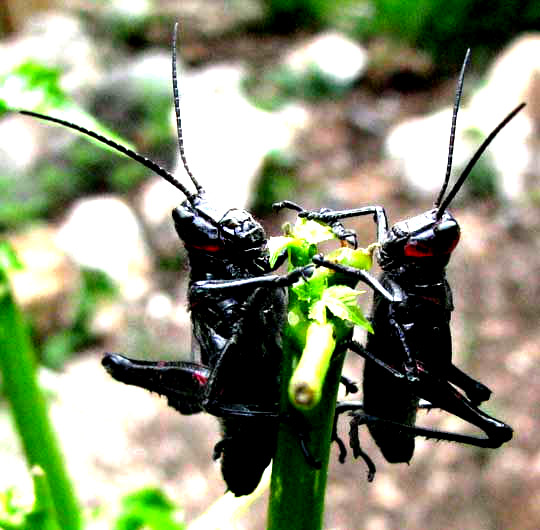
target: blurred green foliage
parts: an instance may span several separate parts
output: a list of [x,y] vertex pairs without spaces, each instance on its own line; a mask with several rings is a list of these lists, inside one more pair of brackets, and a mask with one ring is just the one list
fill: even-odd
[[[76,138],[74,134],[73,141],[66,143],[60,151],[49,155],[47,160],[38,160],[30,174],[19,174],[13,171],[8,174],[0,173],[0,228],[12,228],[37,218],[56,214],[63,209],[68,201],[85,194],[106,191],[127,192],[148,176],[147,169],[127,158],[111,155],[111,149],[86,138]],[[74,105],[71,99],[61,88],[61,72],[32,60],[28,60],[0,78],[0,115],[13,109],[32,110],[71,121],[100,133],[128,147],[133,148],[130,143],[102,125],[83,110]],[[155,90],[153,83],[149,91],[142,87],[129,109],[123,108],[123,113],[137,116],[138,129],[130,133],[144,140],[149,151],[164,150],[174,142],[167,125],[171,106],[169,91]],[[52,127],[49,123],[42,127]]]
[[68,100],[60,85],[61,70],[43,65],[30,59],[0,77],[0,100],[3,104],[5,111],[9,108],[25,108],[29,107],[34,108],[44,105],[52,107],[58,107],[67,104]]
[[[0,371],[4,385],[5,397],[10,406],[15,425],[34,484],[34,499],[31,505],[21,506],[16,499],[14,487],[0,493],[0,528],[7,530],[78,530],[83,527],[83,515],[75,495],[73,485],[65,467],[63,455],[55,433],[49,420],[47,404],[38,382],[38,377],[32,345],[24,316],[17,306],[11,293],[9,278],[10,272],[21,268],[21,264],[11,246],[0,240],[0,352]],[[115,530],[185,530],[185,525],[179,521],[180,510],[158,488],[146,488],[127,495],[122,499],[120,510],[111,528]],[[90,313],[100,297],[111,293],[113,289],[102,273],[86,271],[84,277],[79,313],[81,322]],[[105,510],[100,510],[99,518],[104,517]]]
[[315,66],[311,68],[304,74],[297,73],[285,66],[278,66],[260,75],[253,74],[243,79],[243,87],[250,101],[257,107],[267,111],[273,111],[278,110],[293,99],[300,99],[313,102],[325,99],[338,99],[346,93],[350,86],[338,83],[333,79],[326,75]]
[[287,32],[302,28],[318,29],[322,27],[336,27],[361,40],[382,36],[402,41],[412,47],[417,47],[430,52],[437,63],[444,69],[451,71],[461,62],[466,47],[473,47],[477,57],[481,55],[481,50],[497,51],[518,33],[538,29],[540,22],[540,4],[533,0],[509,0],[505,2],[486,2],[482,0],[337,0],[330,2],[323,0],[266,0],[266,25],[276,32]]
[[298,161],[290,155],[281,151],[272,151],[266,157],[264,163],[253,198],[251,209],[256,215],[263,217],[272,213],[272,204],[281,200],[285,197],[294,197],[296,188],[296,176]]
[[[497,193],[497,175],[489,156],[489,151],[476,162],[467,179],[467,190],[472,196],[480,198],[487,197],[494,197]],[[464,131],[464,136],[469,140],[476,145],[480,145],[485,136],[481,130],[470,128]]]
[[411,45],[431,52],[438,63],[443,62],[449,69],[462,60],[463,50],[469,47],[474,48],[478,54],[480,49],[498,50],[510,39],[520,32],[538,28],[540,21],[540,4],[532,0],[510,0],[506,2],[487,2],[479,0],[372,0],[372,10],[365,10],[365,15],[358,18],[355,30],[356,35],[363,37],[384,34],[399,38]]
[[126,496],[122,500],[122,504],[121,513],[116,520],[113,527],[114,530],[184,530],[187,526],[178,520],[178,509],[166,496],[160,489],[154,488],[146,488],[137,491]]
[[329,2],[326,0],[265,0],[265,14],[266,26],[278,32],[287,32],[304,27],[309,27],[316,28],[325,25],[337,9],[350,2],[342,0],[334,0],[334,2]]
[[[0,245],[0,352],[0,373],[2,377],[4,395],[9,406],[27,464],[31,468],[34,480],[35,502],[31,510],[23,515],[21,522],[13,523],[0,519],[0,526],[6,529],[35,530],[58,530],[62,528],[77,530],[81,529],[81,513],[71,480],[67,472],[62,452],[53,427],[49,419],[46,401],[38,383],[35,356],[26,320],[15,301],[11,289],[9,277],[11,271],[20,266],[12,250],[6,242]],[[12,496],[8,493],[0,505],[4,510],[6,517],[19,516],[12,503]]]
[[34,483],[34,505],[28,509],[19,506],[15,500],[15,492],[14,488],[10,488],[4,492],[0,492],[0,527],[4,530],[61,530],[60,524],[58,520],[54,503],[46,475],[39,466],[34,466],[31,471],[31,475]]

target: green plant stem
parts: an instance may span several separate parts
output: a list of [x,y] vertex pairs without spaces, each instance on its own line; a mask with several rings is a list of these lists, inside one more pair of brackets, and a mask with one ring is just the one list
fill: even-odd
[[46,475],[60,528],[67,530],[79,530],[81,526],[81,513],[54,430],[48,416],[46,404],[37,382],[34,352],[23,318],[13,298],[6,273],[0,269],[0,369],[2,373],[3,386],[6,397],[11,406],[16,427],[30,468],[37,465],[43,469]]
[[34,490],[36,499],[33,510],[26,517],[25,523],[30,530],[61,530],[58,521],[49,483],[43,470],[36,466],[31,470],[32,477],[34,482]]
[[[277,449],[273,464],[267,530],[281,530],[291,528],[298,530],[318,530],[323,528],[324,499],[326,486],[328,464],[335,407],[341,372],[344,359],[344,352],[335,352],[328,372],[326,376],[322,394],[323,398],[315,408],[303,414],[299,412],[290,405],[288,394],[288,384],[301,353],[297,351],[291,341],[284,337],[283,344],[284,358],[282,372],[281,396],[282,406],[291,419],[290,425],[286,423],[281,425],[278,436]],[[293,429],[303,420],[309,435],[309,450],[321,463],[321,469],[315,469],[308,464],[301,450],[298,438]]]

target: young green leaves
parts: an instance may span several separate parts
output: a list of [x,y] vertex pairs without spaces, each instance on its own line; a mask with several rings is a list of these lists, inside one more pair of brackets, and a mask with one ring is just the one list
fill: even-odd
[[[316,268],[311,278],[293,285],[289,290],[288,320],[285,333],[302,353],[289,384],[289,397],[295,407],[303,409],[311,409],[319,403],[325,376],[329,367],[336,344],[350,336],[354,325],[362,327],[369,332],[373,332],[370,324],[363,314],[357,303],[357,297],[366,291],[354,290],[356,280],[327,268]],[[270,263],[274,264],[283,252],[287,252],[289,269],[309,265],[314,255],[318,253],[318,244],[337,238],[330,227],[315,221],[299,218],[294,226],[286,225],[284,236],[269,238]],[[372,249],[353,249],[342,246],[326,255],[326,259],[341,264],[366,270],[372,267]]]

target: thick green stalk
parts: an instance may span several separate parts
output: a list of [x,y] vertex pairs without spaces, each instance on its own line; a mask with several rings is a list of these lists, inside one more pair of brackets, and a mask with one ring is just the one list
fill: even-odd
[[46,404],[37,382],[34,352],[23,318],[13,299],[6,272],[0,268],[0,367],[5,395],[11,405],[14,421],[23,446],[29,468],[37,465],[45,471],[60,528],[67,530],[79,530],[81,526],[81,515],[79,506],[72,487],[55,433],[48,417]]
[[[291,341],[284,337],[284,356],[281,391],[282,408],[290,415],[291,425],[282,424],[278,436],[278,445],[273,464],[267,530],[293,529],[298,530],[318,530],[323,528],[324,499],[326,486],[328,464],[335,407],[341,372],[344,359],[344,352],[335,353],[325,380],[322,393],[323,398],[315,408],[302,414],[290,405],[288,393],[288,385],[301,353]],[[301,425],[303,421],[309,436],[309,450],[321,463],[321,469],[315,469],[308,464],[300,448],[298,437],[293,430]]]

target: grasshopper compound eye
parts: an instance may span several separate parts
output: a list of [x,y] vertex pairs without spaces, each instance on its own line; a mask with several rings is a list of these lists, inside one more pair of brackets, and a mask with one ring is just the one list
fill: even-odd
[[450,214],[446,213],[444,219],[428,227],[424,230],[418,233],[411,235],[404,247],[404,255],[411,258],[434,257],[449,255],[458,244],[460,236],[460,229],[456,220],[452,218]]

